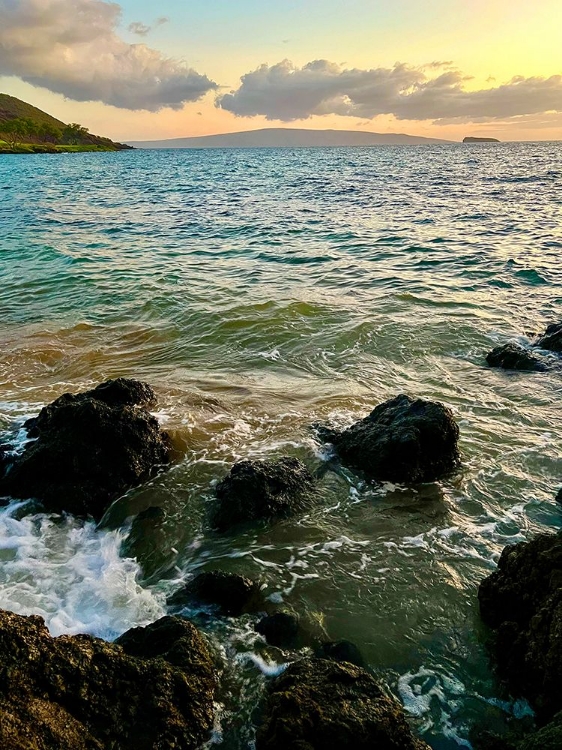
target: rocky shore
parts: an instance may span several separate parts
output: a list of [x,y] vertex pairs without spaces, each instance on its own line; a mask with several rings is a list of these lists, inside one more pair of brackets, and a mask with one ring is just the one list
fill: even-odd
[[[212,618],[235,618],[250,614],[254,630],[273,648],[283,649],[288,664],[269,682],[257,713],[256,750],[338,750],[342,749],[421,750],[428,747],[407,722],[401,705],[367,668],[358,649],[347,641],[331,642],[328,635],[285,608],[265,598],[258,581],[218,570],[199,573],[167,600],[169,615],[146,627],[129,630],[112,644],[86,635],[51,637],[41,618],[0,611],[0,746],[15,749],[196,749],[209,740],[214,723],[223,667],[220,653],[182,612],[199,608]],[[0,497],[33,500],[28,512],[43,511],[101,520],[113,501],[169,467],[173,461],[172,442],[153,414],[157,396],[147,383],[119,378],[78,394],[64,394],[24,424],[28,440],[19,451],[9,444],[0,446]],[[521,738],[495,737],[496,747],[523,749],[562,747],[562,702],[558,688],[562,674],[562,536],[551,534],[505,548],[496,571],[481,583],[478,594],[481,617],[490,630],[490,654],[498,676],[512,696],[526,698],[536,713],[537,733]],[[316,425],[317,435],[333,451],[334,459],[369,481],[389,481],[409,485],[440,480],[460,468],[459,428],[450,409],[438,403],[401,395],[376,407],[369,415],[344,430]],[[208,533],[228,536],[235,528],[269,524],[304,513],[320,500],[316,477],[298,458],[282,456],[274,460],[241,460],[215,486],[215,498],[208,520]],[[519,369],[539,369],[542,360],[509,344],[491,358]],[[150,508],[135,519],[127,544],[131,555],[136,543],[161,521],[161,509]],[[551,326],[536,342],[537,349],[562,352],[562,326]]]

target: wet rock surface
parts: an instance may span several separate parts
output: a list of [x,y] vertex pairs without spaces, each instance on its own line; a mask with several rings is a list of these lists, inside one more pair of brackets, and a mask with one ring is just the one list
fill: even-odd
[[366,417],[342,432],[328,431],[323,434],[334,446],[342,461],[364,472],[375,479],[400,483],[430,482],[440,478],[458,467],[460,460],[458,449],[459,430],[451,411],[441,403],[412,398],[405,395],[401,395],[378,406]]
[[305,659],[290,665],[285,672],[270,684],[264,712],[264,720],[257,734],[256,750],[374,750],[429,750],[423,741],[415,738],[404,716],[403,710],[396,700],[388,696],[376,680],[364,670],[350,664],[341,664],[321,659]]
[[558,714],[551,722],[537,732],[534,733],[517,745],[517,750],[560,750],[562,747],[562,714]]
[[212,728],[216,682],[209,650],[196,629],[189,622],[175,618],[165,618],[150,626],[130,631],[119,639],[119,646],[86,635],[51,638],[41,617],[24,617],[0,610],[0,747],[15,750],[105,750],[110,747],[125,750],[159,750],[177,749],[195,750],[207,739]]
[[223,532],[241,525],[258,521],[267,521],[296,514],[310,508],[314,486],[314,479],[304,464],[295,457],[282,457],[276,461],[254,460],[245,460],[234,465],[228,474],[216,487],[217,504],[211,516],[211,523],[214,528]]
[[562,323],[556,323],[548,326],[544,334],[537,340],[536,345],[541,348],[562,354]]
[[537,713],[539,724],[546,722],[562,709],[562,693],[559,688],[562,681],[562,533],[554,534],[541,534],[530,541],[506,547],[503,551],[496,571],[481,583],[478,594],[482,619],[493,631],[492,651],[499,675],[504,679],[513,695],[527,698]]
[[25,423],[29,436],[35,438],[16,459],[0,484],[0,493],[19,498],[35,498],[42,501],[46,510],[53,512],[68,512],[80,516],[92,515],[98,521],[113,500],[151,477],[159,468],[170,461],[170,444],[167,435],[161,431],[158,422],[145,408],[156,401],[152,389],[143,382],[118,379],[81,394],[65,394],[43,409],[37,417]]
[[548,369],[545,363],[541,361],[538,357],[528,350],[517,344],[510,343],[496,347],[487,355],[486,360],[490,367],[500,368],[510,370],[516,370],[538,372],[543,372]]
[[300,618],[296,615],[289,612],[279,612],[269,615],[267,615],[257,622],[255,626],[255,630],[264,637],[268,644],[283,649],[289,649],[298,648],[302,639],[302,634],[300,626]]
[[200,605],[213,608],[217,614],[234,617],[247,613],[256,612],[265,609],[265,602],[259,584],[241,575],[219,571],[208,571],[198,575],[185,586],[169,598],[168,603],[171,607],[180,607],[188,605]]
[[333,642],[326,642],[317,647],[314,654],[319,658],[326,659],[338,662],[347,662],[359,667],[364,668],[367,666],[361,653],[357,646],[351,642],[346,640],[341,640]]

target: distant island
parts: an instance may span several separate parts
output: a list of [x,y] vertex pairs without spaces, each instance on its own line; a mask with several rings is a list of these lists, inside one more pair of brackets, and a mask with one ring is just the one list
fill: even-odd
[[212,148],[286,148],[319,147],[370,146],[383,145],[422,145],[449,144],[453,141],[400,134],[384,134],[362,131],[324,130],[316,130],[289,128],[267,128],[263,129],[225,134],[147,141],[129,141],[128,144],[136,148],[153,149],[189,149]]
[[0,93],[0,154],[15,154],[60,153],[98,151],[115,151],[133,148],[124,144],[116,143],[109,139],[89,133],[88,129],[77,123],[64,123],[39,109],[15,97]]
[[501,143],[498,139],[493,138],[479,137],[466,137],[463,139],[463,143]]

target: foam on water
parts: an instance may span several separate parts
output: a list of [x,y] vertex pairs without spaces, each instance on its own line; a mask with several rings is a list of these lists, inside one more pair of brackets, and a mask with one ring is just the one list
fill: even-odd
[[162,596],[140,586],[138,580],[140,569],[135,561],[120,557],[119,551],[122,537],[117,531],[98,531],[92,522],[82,523],[69,517],[63,518],[40,514],[18,518],[22,503],[14,503],[0,510],[0,607],[25,615],[35,614],[43,616],[52,635],[86,633],[109,640],[113,639],[131,627],[148,624],[164,614],[164,604]]

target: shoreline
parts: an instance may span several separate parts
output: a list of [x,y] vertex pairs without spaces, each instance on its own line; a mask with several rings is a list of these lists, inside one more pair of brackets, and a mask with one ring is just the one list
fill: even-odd
[[5,148],[0,148],[0,155],[26,155],[49,154],[81,153],[100,152],[115,152],[133,150],[133,147],[121,148],[113,148],[94,145],[89,146],[83,145],[71,146],[73,145],[63,146],[47,146],[26,144],[13,149]]

